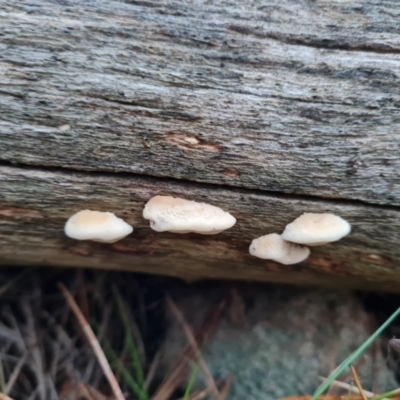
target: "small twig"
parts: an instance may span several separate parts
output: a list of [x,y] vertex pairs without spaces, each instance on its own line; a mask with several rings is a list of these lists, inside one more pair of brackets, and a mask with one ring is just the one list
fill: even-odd
[[[357,394],[361,394],[358,388],[355,387],[344,382],[343,382],[335,380],[332,383],[332,385],[348,390],[353,393]],[[363,391],[367,398],[372,398],[374,397],[374,393],[364,390]],[[323,377],[319,377],[322,382],[323,380],[323,382],[327,380],[327,378]]]
[[58,286],[64,297],[69,306],[75,315],[94,352],[105,375],[117,400],[125,400],[123,394],[106,358],[104,353],[99,343],[90,326],[79,308],[72,295],[62,283],[59,283]]
[[195,358],[199,360],[200,366],[202,367],[203,371],[206,376],[211,390],[214,396],[218,399],[220,398],[219,392],[215,382],[206,364],[203,359],[195,338],[191,330],[185,320],[182,314],[169,296],[166,296],[166,300],[169,307],[172,312],[178,321],[182,326],[186,337],[189,343],[193,349],[195,353]]
[[356,385],[359,391],[361,396],[362,396],[363,400],[368,400],[366,394],[365,394],[360,381],[356,370],[352,364],[350,367],[353,378]]

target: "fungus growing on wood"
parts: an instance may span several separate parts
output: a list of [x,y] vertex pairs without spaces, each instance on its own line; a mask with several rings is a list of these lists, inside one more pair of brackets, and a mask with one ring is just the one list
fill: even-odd
[[230,214],[217,207],[204,203],[200,203],[170,196],[154,196],[146,205],[143,211],[143,218],[150,220],[150,225],[152,229],[158,232],[170,231],[176,233],[186,233],[193,232],[206,235],[216,234],[230,228],[236,223],[236,219]]
[[332,214],[326,213],[319,214],[315,213],[305,213],[287,225],[282,235],[282,238],[288,241],[301,244],[306,244],[310,246],[316,246],[339,240],[351,232],[351,227],[349,223],[340,217]]
[[70,217],[65,226],[65,233],[68,237],[79,240],[89,240],[107,243],[113,243],[124,238],[133,231],[133,227],[128,224],[123,220],[117,217],[112,212],[103,212],[87,210],[82,210]]
[[305,260],[310,255],[310,250],[306,247],[291,243],[283,239],[280,235],[273,233],[254,239],[249,248],[250,254],[259,258],[273,260],[285,265],[295,264]]

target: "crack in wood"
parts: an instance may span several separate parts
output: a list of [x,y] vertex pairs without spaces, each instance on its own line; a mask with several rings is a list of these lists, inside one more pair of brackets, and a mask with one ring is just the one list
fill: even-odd
[[[162,183],[194,186],[207,192],[209,191],[222,189],[236,194],[240,194],[248,196],[255,195],[261,196],[265,195],[288,200],[299,201],[305,201],[335,205],[346,206],[364,206],[372,209],[400,211],[400,206],[373,204],[359,200],[347,199],[340,199],[307,195],[300,195],[288,194],[283,192],[258,189],[248,189],[232,185],[196,182],[185,179],[177,179],[170,177],[161,177],[150,175],[125,172],[113,172],[97,170],[91,170],[75,168],[68,168],[50,165],[46,166],[33,164],[13,163],[0,160],[0,167],[14,168],[29,171],[40,171],[53,173],[82,174],[88,177],[108,178],[112,179],[116,177],[126,179],[145,179],[153,184]],[[237,171],[229,170],[225,170],[224,174],[230,178],[240,176]]]

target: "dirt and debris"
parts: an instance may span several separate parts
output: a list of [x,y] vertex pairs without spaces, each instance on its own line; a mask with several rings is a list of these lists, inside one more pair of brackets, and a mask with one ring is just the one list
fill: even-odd
[[[248,283],[206,282],[187,284],[175,279],[122,272],[69,270],[44,268],[33,269],[5,268],[0,271],[0,393],[2,399],[23,400],[81,399],[100,400],[112,399],[167,400],[190,399],[269,400],[292,396],[310,396],[321,383],[320,375],[327,376],[377,328],[400,303],[400,299],[395,296],[345,292]],[[333,396],[357,390],[353,377],[358,377],[365,393],[380,393],[398,388],[393,371],[398,372],[398,341],[388,341],[393,336],[400,336],[400,320],[389,328],[385,337],[381,337],[340,380],[345,389],[333,385],[328,394]],[[112,376],[106,377],[104,365],[100,363],[99,350],[103,353]],[[80,311],[79,319],[71,305],[72,299]],[[95,334],[88,340],[87,328]]]

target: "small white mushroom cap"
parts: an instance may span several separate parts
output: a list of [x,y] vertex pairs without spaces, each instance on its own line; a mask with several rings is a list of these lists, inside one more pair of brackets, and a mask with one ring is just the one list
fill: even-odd
[[176,233],[186,233],[193,232],[208,235],[220,233],[222,231],[230,228],[236,223],[236,219],[230,214],[217,207],[204,203],[200,203],[170,196],[154,196],[146,205],[143,211],[143,218],[150,220],[150,225],[153,230],[160,232],[168,231]]
[[65,226],[65,234],[69,237],[79,240],[90,240],[99,242],[112,243],[122,239],[128,235],[133,231],[133,227],[128,224],[123,220],[117,217],[112,212],[103,212],[87,210],[82,210],[70,217]]
[[305,213],[287,225],[282,235],[283,239],[296,243],[302,244],[306,244],[310,246],[316,246],[339,240],[351,232],[351,225],[345,220],[338,216],[327,213],[317,214],[319,213]]
[[310,255],[310,250],[306,247],[291,243],[283,239],[280,235],[274,233],[272,234],[268,234],[253,240],[249,248],[250,254],[259,258],[273,260],[285,265],[295,264],[305,260]]

